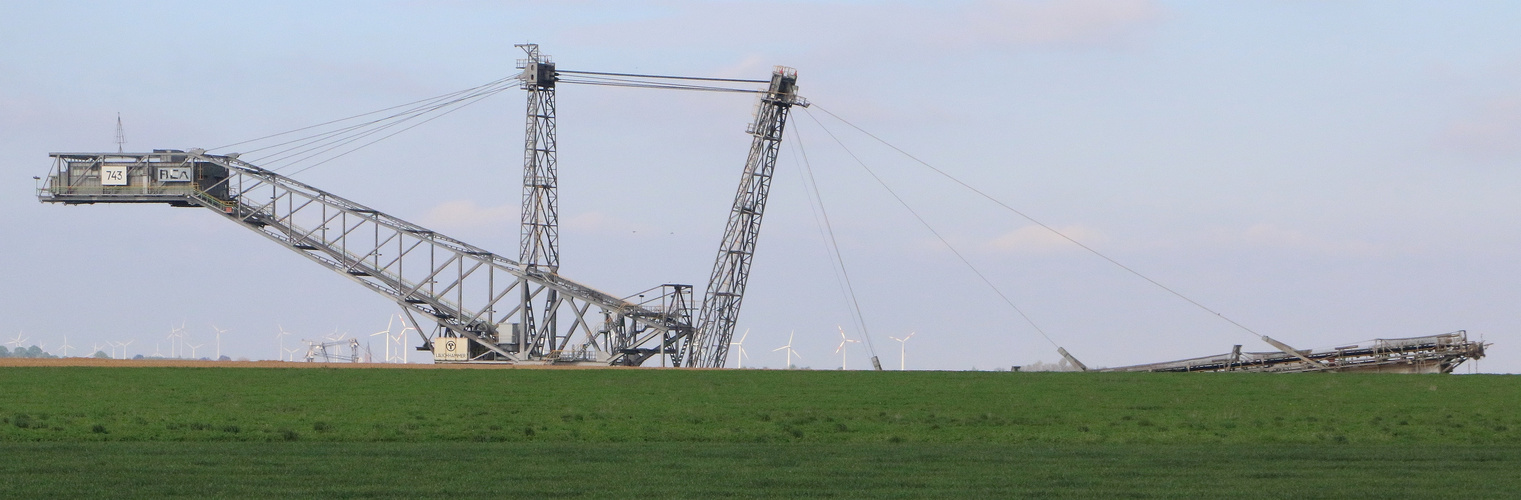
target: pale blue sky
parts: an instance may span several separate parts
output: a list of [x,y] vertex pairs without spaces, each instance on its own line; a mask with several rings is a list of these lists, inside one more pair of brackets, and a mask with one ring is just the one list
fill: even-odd
[[[382,328],[394,304],[206,212],[157,206],[53,206],[36,203],[31,177],[47,172],[47,152],[112,149],[116,112],[123,114],[130,149],[210,147],[470,87],[511,74],[519,42],[537,42],[565,68],[763,78],[776,63],[797,67],[806,97],[1258,331],[1303,348],[1464,330],[1496,343],[1481,371],[1521,372],[1521,235],[1521,34],[1521,6],[1511,2],[1197,2],[1056,0],[1024,2],[536,2],[0,2],[0,179],[4,179],[0,337],[24,333],[51,346],[137,339],[130,350],[147,354],[182,320],[204,341],[213,322],[230,330],[223,352],[255,358],[274,357],[276,324],[311,338],[339,329],[362,335]],[[746,97],[566,86],[559,92],[564,274],[615,293],[705,279],[745,152],[751,99]],[[1224,352],[1233,344],[1269,350],[1238,330],[1078,250],[1051,242],[1019,220],[853,134],[845,140],[1060,343],[1092,366],[1114,366]],[[804,112],[792,122],[813,162],[879,352],[896,366],[896,337],[917,330],[909,351],[910,368],[983,369],[1057,360],[1054,353],[840,151]],[[304,181],[505,254],[515,254],[523,96],[510,92],[299,176]],[[849,324],[789,147],[784,154],[740,327],[751,329],[748,366],[782,366],[778,347],[795,328],[805,367],[837,368],[835,324]]]

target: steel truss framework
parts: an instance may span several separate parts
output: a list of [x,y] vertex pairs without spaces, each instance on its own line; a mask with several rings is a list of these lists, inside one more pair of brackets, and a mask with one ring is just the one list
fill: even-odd
[[526,51],[528,58],[518,61],[517,68],[523,70],[520,78],[527,97],[525,128],[523,181],[521,220],[521,239],[519,261],[525,266],[546,268],[551,272],[559,272],[558,235],[557,150],[555,89],[556,77],[554,63],[540,53],[537,44],[517,45]]
[[1420,337],[1393,339],[1380,339],[1327,349],[1298,350],[1291,353],[1277,352],[1241,352],[1239,344],[1231,353],[1169,362],[1103,369],[1097,371],[1116,372],[1171,372],[1226,371],[1269,372],[1280,373],[1318,371],[1416,373],[1450,373],[1463,362],[1484,357],[1485,343],[1468,340],[1466,330],[1449,333]]
[[[519,77],[527,96],[525,128],[519,262],[528,270],[558,273],[560,265],[558,245],[557,147],[555,89],[556,78],[554,62],[540,53],[537,44],[516,45],[525,51],[527,57],[517,62],[517,68],[523,70]],[[519,325],[526,332],[557,332],[558,291],[552,289],[544,290],[539,296],[533,293],[530,286],[521,286],[520,290]],[[552,333],[530,335],[527,349],[543,352],[563,351],[565,346],[558,346]]]
[[[687,340],[691,336],[690,290],[675,286],[656,287],[663,292],[642,303],[633,303],[536,267],[528,266],[237,159],[194,150],[147,153],[54,153],[54,168],[39,193],[40,201],[59,203],[158,203],[204,207],[397,302],[427,347],[436,336],[474,339],[466,361],[531,362],[583,361],[619,365],[636,365]],[[552,330],[553,320],[529,329],[509,322],[529,303],[518,298],[546,301],[544,317],[555,317],[569,326],[562,331]],[[172,166],[195,169],[201,182],[173,184],[151,182],[156,169]],[[131,186],[103,186],[100,179],[102,167],[126,168],[130,179],[142,180]],[[419,321],[434,321],[436,328],[422,329]]]
[[[695,322],[691,285],[667,284],[636,294],[642,301],[634,304],[559,276],[555,87],[559,79],[553,62],[532,44],[522,45],[528,57],[517,62],[523,89],[527,91],[520,249],[516,262],[237,159],[198,151],[161,150],[154,153],[55,153],[55,167],[38,198],[47,203],[162,203],[209,208],[397,302],[438,362],[589,362],[638,366],[654,356],[669,355],[673,366],[724,367],[750,271],[789,108],[809,104],[796,94],[796,70],[778,66],[759,100],[754,121],[746,130],[754,137],[715,263]],[[471,339],[468,350],[439,352],[430,341],[439,336]],[[163,181],[155,171],[166,166],[197,175],[193,182]],[[116,176],[126,166],[130,182],[105,186],[100,177],[108,165]],[[434,321],[436,328],[423,330],[418,319]]]
[[768,90],[761,98],[754,121],[747,131],[753,136],[752,144],[703,300],[696,336],[674,359],[678,365],[697,367],[723,367],[738,318],[753,260],[785,125],[792,105],[807,107],[807,101],[796,95],[796,71],[790,68],[778,67],[774,72]]

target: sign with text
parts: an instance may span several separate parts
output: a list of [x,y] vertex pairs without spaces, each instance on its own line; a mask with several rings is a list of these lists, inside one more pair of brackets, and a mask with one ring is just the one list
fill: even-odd
[[100,169],[100,182],[102,186],[124,186],[128,185],[127,166],[102,166]]
[[432,340],[433,348],[433,353],[435,361],[465,361],[469,359],[469,339],[458,337],[437,337]]
[[157,169],[157,182],[191,182],[193,169],[187,166],[185,167],[161,167]]

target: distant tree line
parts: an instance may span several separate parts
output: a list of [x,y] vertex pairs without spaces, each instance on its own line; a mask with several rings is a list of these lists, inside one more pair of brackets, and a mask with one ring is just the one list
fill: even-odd
[[58,356],[45,352],[38,345],[34,345],[28,348],[17,347],[13,352],[4,346],[0,346],[0,358],[57,358]]

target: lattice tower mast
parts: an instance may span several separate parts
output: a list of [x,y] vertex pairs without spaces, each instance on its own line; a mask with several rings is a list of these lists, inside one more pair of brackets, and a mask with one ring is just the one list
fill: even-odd
[[727,349],[732,338],[752,264],[765,207],[787,117],[793,105],[807,106],[806,102],[796,95],[796,71],[790,68],[776,67],[768,89],[761,97],[754,121],[747,131],[754,138],[703,301],[695,338],[686,345],[686,352],[680,353],[686,367],[722,367],[726,361]]
[[523,89],[527,92],[521,224],[520,262],[526,266],[541,267],[551,272],[557,272],[559,267],[558,242],[557,155],[555,109],[555,84],[557,80],[554,63],[546,56],[541,55],[536,44],[516,45],[527,52],[527,58],[518,63],[523,72]]
[[[557,273],[559,268],[558,231],[556,102],[555,85],[558,79],[553,61],[540,53],[538,44],[518,44],[528,56],[517,64],[522,71],[522,88],[527,92],[521,220],[520,261],[528,270]],[[544,309],[541,317],[535,318],[531,288],[524,285],[522,289],[522,306],[520,310],[520,336],[524,351],[542,354],[554,349],[556,332],[554,307],[557,303],[557,291],[544,289]]]

